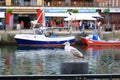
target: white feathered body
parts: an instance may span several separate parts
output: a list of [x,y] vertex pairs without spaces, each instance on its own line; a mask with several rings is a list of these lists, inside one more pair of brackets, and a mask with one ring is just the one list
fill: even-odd
[[73,47],[68,44],[66,44],[64,48],[66,53],[68,54],[70,58],[75,58],[73,59],[78,58],[83,58],[84,57],[82,53],[77,49]]

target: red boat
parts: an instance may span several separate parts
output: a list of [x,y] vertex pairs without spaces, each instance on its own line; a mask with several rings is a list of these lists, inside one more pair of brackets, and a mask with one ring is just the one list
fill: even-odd
[[98,35],[88,35],[90,36],[82,37],[81,38],[81,43],[87,45],[102,45],[100,46],[107,45],[113,45],[111,46],[116,45],[120,45],[120,41],[118,39],[114,40],[101,40]]

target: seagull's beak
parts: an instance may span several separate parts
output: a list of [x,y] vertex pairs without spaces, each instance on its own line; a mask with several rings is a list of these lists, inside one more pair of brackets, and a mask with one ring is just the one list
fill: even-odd
[[66,43],[63,43],[63,45],[66,45]]
[[81,58],[85,58],[83,55]]

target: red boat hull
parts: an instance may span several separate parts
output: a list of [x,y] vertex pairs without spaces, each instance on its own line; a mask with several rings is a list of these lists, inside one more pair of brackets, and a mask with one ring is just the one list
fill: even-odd
[[101,41],[97,40],[87,39],[84,37],[81,38],[81,43],[87,45],[102,45],[100,46],[105,45],[120,45],[120,41]]

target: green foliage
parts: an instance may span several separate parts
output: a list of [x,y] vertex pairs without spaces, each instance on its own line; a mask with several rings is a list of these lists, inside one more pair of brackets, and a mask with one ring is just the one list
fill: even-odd
[[77,9],[73,9],[72,12],[73,13],[78,13],[78,10]]
[[6,9],[7,14],[8,13],[12,13],[12,9]]

